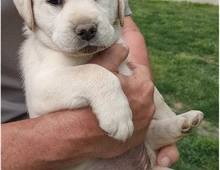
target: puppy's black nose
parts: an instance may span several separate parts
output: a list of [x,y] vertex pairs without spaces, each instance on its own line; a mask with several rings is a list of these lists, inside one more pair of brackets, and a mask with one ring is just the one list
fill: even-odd
[[76,26],[75,31],[76,35],[82,39],[83,40],[88,41],[94,38],[97,31],[97,26],[95,24],[91,23],[92,24],[80,24]]

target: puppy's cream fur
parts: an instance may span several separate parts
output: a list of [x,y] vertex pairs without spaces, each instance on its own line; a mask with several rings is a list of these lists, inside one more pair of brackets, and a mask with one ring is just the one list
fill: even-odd
[[[90,105],[99,122],[101,128],[107,132],[110,136],[119,140],[125,140],[132,135],[133,131],[132,114],[128,101],[121,88],[119,80],[112,73],[100,66],[93,64],[86,64],[89,59],[99,52],[104,50],[112,45],[116,42],[122,41],[120,32],[124,21],[124,0],[101,0],[97,1],[89,0],[67,0],[61,5],[53,5],[44,0],[13,0],[19,13],[23,18],[26,24],[25,33],[27,38],[23,44],[20,51],[22,73],[24,80],[26,98],[28,110],[31,118],[36,117],[56,111],[64,109],[74,109],[84,107]],[[198,126],[202,119],[203,115],[200,111],[192,111],[176,116],[166,104],[157,89],[155,87],[154,98],[156,106],[156,111],[148,132],[146,135],[145,145],[151,158],[151,163],[148,167],[157,170],[165,170],[166,168],[156,166],[156,150],[164,146],[174,143],[186,135],[192,127]],[[88,41],[84,40],[77,35],[75,29],[80,25],[86,26],[91,24],[97,26],[95,37]],[[67,168],[74,170],[80,170],[89,165],[89,161]],[[129,75],[130,71],[125,63],[120,68],[121,72]]]

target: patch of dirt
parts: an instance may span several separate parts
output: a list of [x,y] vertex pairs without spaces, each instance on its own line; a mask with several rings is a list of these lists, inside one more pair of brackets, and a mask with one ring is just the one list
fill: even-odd
[[219,137],[219,128],[215,127],[209,122],[205,120],[204,119],[201,123],[201,124],[197,129],[197,131],[198,133],[206,136]]
[[174,103],[173,109],[176,110],[181,110],[183,107],[182,103],[178,102],[179,103]]

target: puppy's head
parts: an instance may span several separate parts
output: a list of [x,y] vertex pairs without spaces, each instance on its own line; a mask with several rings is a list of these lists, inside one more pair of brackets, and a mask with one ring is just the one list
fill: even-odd
[[67,53],[71,53],[72,55],[81,56],[96,53],[110,47],[113,43],[117,41],[120,36],[120,30],[123,25],[124,13],[124,0],[13,0],[20,14],[24,20],[27,26],[38,39],[43,43],[51,48]]

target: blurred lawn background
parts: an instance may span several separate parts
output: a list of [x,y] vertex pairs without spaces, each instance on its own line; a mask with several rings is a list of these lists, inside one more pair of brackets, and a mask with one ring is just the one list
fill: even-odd
[[177,143],[181,156],[180,161],[171,168],[178,170],[219,170],[219,160],[218,156],[219,144],[218,130],[219,120],[219,94],[218,90],[219,84],[218,74],[219,64],[219,29],[218,6],[203,4],[199,4],[183,2],[175,2],[155,0],[130,0],[129,3],[133,13],[132,17],[145,38],[149,52],[155,84],[164,97],[167,103],[172,107],[175,112],[179,113],[193,109],[204,111],[205,117],[201,128],[195,131],[188,137]]

